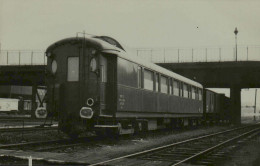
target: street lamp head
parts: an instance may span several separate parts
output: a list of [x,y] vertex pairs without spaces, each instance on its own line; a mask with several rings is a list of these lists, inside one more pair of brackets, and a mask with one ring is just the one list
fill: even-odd
[[238,33],[237,27],[236,26],[234,33],[235,33],[236,36]]

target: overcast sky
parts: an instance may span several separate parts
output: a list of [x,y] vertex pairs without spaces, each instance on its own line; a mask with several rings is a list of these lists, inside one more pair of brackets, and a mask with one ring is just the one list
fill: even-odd
[[155,0],[69,0],[0,0],[0,41],[2,50],[25,49],[33,50],[38,49],[44,50],[52,43],[63,38],[75,36],[77,32],[85,31],[90,34],[111,36],[126,45],[133,47],[205,47],[234,46],[235,42],[234,28],[238,27],[238,45],[260,45],[260,1],[256,0],[168,0],[161,1]]
[[75,36],[76,33],[84,30],[88,33],[99,35],[107,35],[115,38],[127,45],[133,47],[179,47],[214,46],[232,46],[235,42],[234,28],[238,27],[238,45],[260,45],[260,1],[254,0],[177,0],[166,1],[140,0],[130,0],[126,1],[122,0],[32,0],[0,0],[0,41],[3,49],[46,49],[46,47],[57,40],[68,37]]

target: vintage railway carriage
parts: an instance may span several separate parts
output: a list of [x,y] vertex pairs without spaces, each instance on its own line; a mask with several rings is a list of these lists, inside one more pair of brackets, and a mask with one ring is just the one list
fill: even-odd
[[228,122],[230,117],[230,109],[229,105],[230,103],[230,99],[223,94],[220,94],[215,92],[208,89],[204,89],[203,93],[204,93],[204,115],[205,121],[210,122],[219,123],[217,122],[223,121]]
[[204,115],[205,121],[211,122],[215,121],[218,117],[217,118],[218,113],[217,106],[217,94],[215,92],[208,89],[204,89],[203,94],[204,92],[204,96],[205,100],[204,98],[205,103],[204,101],[205,106],[204,111],[205,114]]
[[48,81],[48,111],[56,113],[59,118],[59,127],[65,132],[72,135],[76,135],[83,131],[114,131],[122,133],[136,132],[142,130],[154,130],[163,127],[198,123],[202,118],[203,113],[202,86],[198,83],[162,68],[154,64],[143,61],[139,58],[134,56],[128,55],[117,41],[109,37],[103,36],[91,36],[93,37],[70,38],[59,41],[50,46],[46,52],[48,59],[47,69]]
[[230,108],[231,110],[230,102],[231,102],[229,97],[227,97],[224,95],[222,95],[221,104],[220,102],[221,107],[220,112],[219,120],[226,123],[229,123],[231,119],[230,120],[231,116],[231,112]]

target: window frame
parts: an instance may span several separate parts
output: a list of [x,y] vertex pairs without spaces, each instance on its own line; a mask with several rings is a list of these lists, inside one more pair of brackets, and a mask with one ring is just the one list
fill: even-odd
[[191,99],[196,100],[196,92],[197,88],[195,86],[191,86]]
[[137,87],[141,89],[142,87],[143,89],[143,76],[142,78],[143,73],[142,75],[143,71],[142,67],[138,65],[137,70],[137,80],[138,78],[137,85],[138,83]]
[[[80,80],[80,58],[77,56],[68,56],[67,59],[67,64],[66,68],[67,66],[66,75],[66,81],[69,82],[79,82]],[[77,80],[73,80],[73,81],[68,80],[69,76],[69,71],[68,73],[69,69],[69,59],[72,58],[77,58],[78,60],[78,79]]]
[[189,91],[188,95],[189,93],[189,98],[192,99],[192,86],[188,84],[188,93]]
[[169,87],[169,89],[168,87],[169,91],[168,94],[173,95],[173,79],[171,78],[169,78],[169,85],[168,83]]
[[159,73],[155,72],[154,73],[154,91],[159,93],[160,91],[160,77]]
[[[151,91],[154,91],[154,72],[151,70],[144,68],[143,71],[143,80],[142,78],[143,82],[143,89]],[[147,89],[145,86],[145,73],[146,71],[151,72],[153,87],[152,85],[152,89]]]
[[[160,88],[161,86],[160,91],[160,92],[165,94],[169,94],[169,86],[168,77],[164,75],[161,75],[160,84]],[[162,77],[165,78],[166,82],[166,92],[162,92]]]
[[203,92],[201,88],[198,88],[198,100],[201,101],[202,101],[203,97]]
[[[180,96],[180,81],[176,79],[173,79],[173,95],[178,96]],[[174,84],[176,81],[177,85],[177,93],[179,94],[175,94],[174,86],[175,88]]]
[[[183,83],[183,97],[185,98],[189,98],[189,85],[185,83]],[[184,87],[186,87],[186,91],[185,88]],[[187,97],[186,95],[187,92]],[[186,92],[186,93],[185,94],[185,92]]]

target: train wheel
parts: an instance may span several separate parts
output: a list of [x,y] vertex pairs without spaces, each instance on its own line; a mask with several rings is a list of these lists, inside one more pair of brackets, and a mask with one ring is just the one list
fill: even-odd
[[133,123],[134,131],[134,135],[136,135],[140,134],[142,130],[142,126],[141,122],[135,122]]
[[106,136],[112,139],[118,139],[120,134],[120,133],[118,128],[107,128],[106,131]]
[[178,119],[177,124],[178,124],[178,128],[183,128],[184,126],[184,120],[182,119]]
[[149,122],[146,121],[142,122],[142,132],[148,132],[148,123]]
[[96,135],[102,138],[110,138],[115,139],[113,138],[118,138],[120,134],[120,126],[117,128],[105,128],[99,129],[95,131]]
[[95,132],[97,136],[102,138],[106,137],[106,133],[105,130],[101,129],[99,130],[95,130]]
[[75,139],[78,138],[78,137],[81,132],[78,128],[74,126],[74,128],[71,127],[71,124],[65,123],[63,122],[65,121],[60,120],[58,125],[59,129],[60,130],[68,135],[71,139]]

